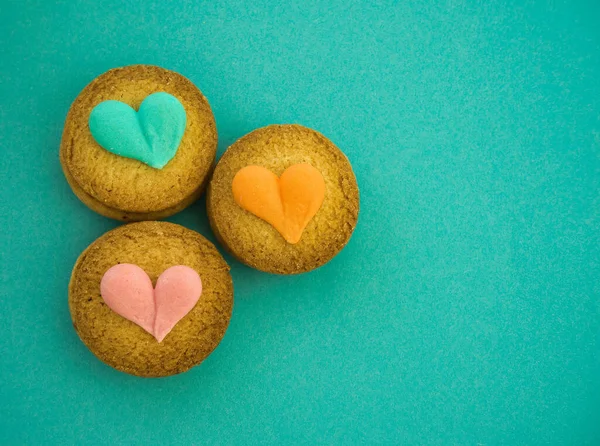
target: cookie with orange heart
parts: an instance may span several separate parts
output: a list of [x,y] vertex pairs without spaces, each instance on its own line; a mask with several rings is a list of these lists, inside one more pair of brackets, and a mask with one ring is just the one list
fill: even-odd
[[164,222],[140,222],[121,226],[101,236],[80,255],[74,267],[69,286],[69,305],[74,327],[82,341],[100,360],[121,371],[138,376],[153,377],[167,376],[183,372],[203,361],[216,347],[224,336],[232,313],[233,287],[229,267],[214,246],[198,233],[175,224]]
[[160,219],[178,212],[196,200],[204,190],[213,167],[216,153],[217,135],[214,117],[208,102],[198,88],[189,80],[180,74],[160,67],[147,65],[133,65],[113,69],[99,76],[83,89],[73,103],[67,115],[60,148],[60,160],[66,178],[76,196],[91,209],[105,216],[124,221],[135,221]]
[[225,153],[217,165],[208,188],[207,207],[210,224],[220,242],[236,257],[245,264],[263,271],[281,274],[294,274],[310,271],[328,262],[347,244],[357,223],[359,208],[359,193],[354,173],[346,156],[328,139],[314,130],[298,125],[272,125],[254,131],[234,143]]

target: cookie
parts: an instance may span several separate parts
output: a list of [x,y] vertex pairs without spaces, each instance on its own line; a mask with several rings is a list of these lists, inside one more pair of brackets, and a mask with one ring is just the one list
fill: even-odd
[[183,372],[203,361],[216,347],[223,337],[231,317],[233,301],[233,286],[229,267],[213,245],[198,233],[175,224],[164,222],[141,222],[124,225],[108,232],[91,244],[79,257],[74,267],[69,286],[69,306],[75,330],[86,346],[102,361],[118,370],[134,375],[146,377],[161,377]]
[[310,271],[328,262],[347,244],[357,223],[359,208],[359,193],[354,173],[346,156],[330,141],[318,132],[299,125],[272,125],[254,131],[234,143],[225,153],[216,167],[207,192],[207,207],[210,224],[218,239],[234,256],[247,265],[266,272],[282,274],[294,274]]
[[215,159],[217,143],[217,133],[213,114],[205,97],[189,80],[177,73],[159,67],[146,65],[133,65],[108,71],[92,81],[76,98],[67,115],[60,148],[60,161],[67,180],[75,194],[91,209],[105,216],[123,221],[135,221],[161,219],[178,212],[194,202],[204,190]]

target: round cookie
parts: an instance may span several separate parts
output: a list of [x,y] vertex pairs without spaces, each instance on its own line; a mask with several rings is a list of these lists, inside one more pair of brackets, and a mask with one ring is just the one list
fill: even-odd
[[[60,161],[67,180],[76,195],[91,209],[105,216],[124,221],[135,221],[161,219],[178,212],[194,202],[204,190],[215,159],[217,143],[217,133],[213,114],[205,97],[189,80],[177,73],[159,67],[146,65],[134,65],[110,70],[95,79],[83,89],[72,105],[67,116],[60,147]],[[137,110],[146,98],[157,92],[168,93],[178,100],[185,111],[184,131],[174,157],[163,168],[155,168],[140,161],[112,153],[101,146],[90,132],[90,115],[97,105],[106,101],[119,101]],[[108,135],[113,138],[121,132],[115,131]],[[158,123],[158,127],[163,131],[164,123]]]
[[[123,372],[144,377],[161,377],[183,372],[203,361],[216,347],[223,337],[231,317],[233,301],[233,286],[229,267],[213,245],[198,233],[175,224],[164,222],[141,222],[124,225],[108,232],[91,244],[79,257],[74,267],[69,286],[69,306],[75,330],[86,346],[103,362]],[[157,305],[156,316],[178,310],[181,296],[175,292],[172,275],[165,288],[170,288],[166,306],[158,307],[158,277],[165,282],[166,271],[177,265],[181,265],[201,280],[201,294],[190,311],[179,320],[160,342],[141,326],[127,319],[109,307],[105,287],[109,270],[136,265],[147,274],[156,290],[152,305]],[[132,283],[133,295],[140,288],[130,276],[121,277],[126,287]],[[124,294],[115,296],[121,299],[132,297]]]
[[[238,140],[227,150],[215,168],[207,193],[207,209],[211,226],[220,242],[238,259],[249,266],[267,272],[282,274],[294,274],[310,271],[328,262],[347,244],[356,225],[359,211],[359,193],[355,177],[348,159],[334,144],[318,132],[299,125],[272,125],[254,131]],[[299,217],[292,222],[264,213],[269,206],[279,213],[298,210]],[[272,192],[270,196],[263,197],[267,188]],[[260,184],[251,181],[256,176]],[[291,226],[293,231],[284,230]]]

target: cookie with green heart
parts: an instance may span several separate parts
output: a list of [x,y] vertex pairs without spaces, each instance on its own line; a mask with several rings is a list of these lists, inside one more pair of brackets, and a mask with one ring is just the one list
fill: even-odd
[[219,241],[243,263],[263,271],[282,274],[295,274],[312,270],[331,260],[348,242],[357,223],[359,208],[359,193],[355,176],[348,159],[332,142],[316,131],[299,125],[273,125],[253,131],[235,142],[225,153],[217,165],[209,185],[207,196],[207,208],[210,224]]
[[167,376],[183,372],[203,361],[216,347],[223,337],[231,317],[233,301],[233,285],[228,265],[213,245],[198,233],[178,225],[166,222],[138,222],[120,226],[97,239],[81,254],[74,266],[69,286],[68,300],[74,328],[85,345],[103,362],[121,371],[138,376],[151,377]]
[[88,207],[105,216],[125,221],[153,220],[163,218],[180,211],[198,198],[205,188],[216,155],[217,135],[214,117],[207,100],[191,81],[179,74],[159,67],[146,65],[133,65],[108,71],[92,81],[76,98],[67,115],[60,148],[60,160],[67,180],[74,192]]

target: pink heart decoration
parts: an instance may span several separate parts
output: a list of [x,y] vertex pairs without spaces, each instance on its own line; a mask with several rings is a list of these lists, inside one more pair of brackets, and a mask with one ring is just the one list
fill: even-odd
[[196,271],[189,267],[181,265],[170,267],[159,276],[154,289],[149,277],[143,269],[133,264],[119,264],[110,268],[103,276],[100,285],[102,298],[111,309],[123,317],[135,323],[154,336],[160,343],[180,320],[194,307],[202,293],[202,282]]

